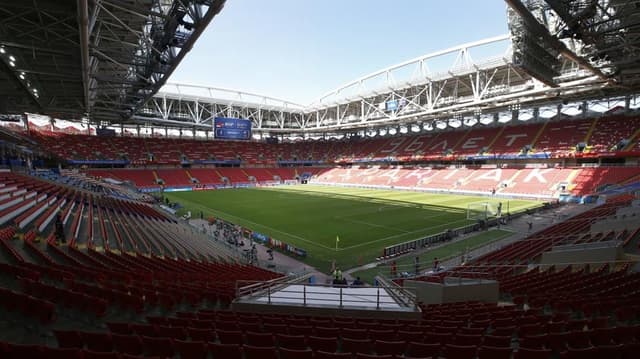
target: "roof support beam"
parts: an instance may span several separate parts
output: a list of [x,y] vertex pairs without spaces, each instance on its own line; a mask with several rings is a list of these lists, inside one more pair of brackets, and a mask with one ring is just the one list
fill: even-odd
[[89,40],[89,30],[88,7],[88,0],[77,0],[78,4],[78,22],[80,37],[81,66],[83,87],[84,105],[84,113],[90,113],[91,110],[90,105],[90,82]]
[[570,60],[576,62],[580,67],[589,71],[601,79],[604,80],[613,85],[614,81],[612,80],[598,69],[592,66],[589,62],[572,51],[556,38],[552,36],[544,26],[537,20],[520,0],[504,0],[516,13],[518,13],[529,26],[536,29],[536,32],[540,35],[561,54]]
[[181,121],[169,120],[153,117],[149,117],[134,115],[129,119],[141,123],[153,123],[171,125],[176,125],[180,127],[192,127],[197,127],[202,129],[211,130],[211,124],[207,125],[202,123],[198,123],[190,122],[186,123]]
[[0,45],[7,47],[29,50],[35,52],[39,52],[58,55],[68,57],[73,55],[66,51],[62,50],[52,49],[40,46],[36,46],[6,41],[0,40]]

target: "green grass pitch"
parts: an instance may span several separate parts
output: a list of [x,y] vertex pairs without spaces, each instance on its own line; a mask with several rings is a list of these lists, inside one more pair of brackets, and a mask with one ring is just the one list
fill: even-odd
[[[174,192],[164,194],[173,202],[180,202],[184,207],[183,211],[190,210],[195,217],[202,210],[206,217],[215,216],[262,233],[297,247],[303,248],[309,253],[304,262],[322,271],[329,271],[333,259],[340,268],[349,268],[374,261],[386,246],[411,240],[463,226],[472,222],[466,219],[467,205],[472,202],[497,201],[486,197],[401,191],[303,185],[278,187],[186,192]],[[503,200],[503,212],[508,205],[509,212],[514,213],[540,204],[534,200]],[[336,236],[340,241],[336,250]]]

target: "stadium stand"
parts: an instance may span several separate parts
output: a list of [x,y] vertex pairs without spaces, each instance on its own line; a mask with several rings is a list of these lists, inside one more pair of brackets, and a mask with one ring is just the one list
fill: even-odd
[[550,122],[546,124],[538,138],[532,145],[534,151],[541,151],[549,154],[553,157],[565,157],[575,153],[579,143],[586,143],[587,136],[593,125],[593,120],[572,120],[566,121]]
[[[628,266],[602,266],[591,273],[581,266],[559,269],[527,268],[545,250],[560,243],[581,243],[615,238],[630,238],[630,233],[589,233],[587,224],[615,215],[616,210],[630,204],[631,196],[616,197],[605,204],[450,271],[451,275],[500,279],[503,297],[516,305],[508,306],[476,302],[466,302],[423,306],[422,320],[364,319],[344,314],[323,318],[305,314],[291,315],[234,312],[224,308],[206,310],[206,303],[228,303],[233,300],[236,280],[276,278],[280,275],[250,266],[222,262],[214,251],[205,259],[208,248],[200,239],[185,237],[182,226],[146,205],[109,196],[100,198],[88,191],[98,188],[81,184],[92,179],[71,173],[56,183],[5,171],[0,186],[5,208],[28,208],[11,218],[18,226],[2,229],[2,277],[9,286],[1,290],[3,307],[12,308],[21,303],[14,315],[24,315],[40,323],[42,330],[78,316],[107,324],[108,332],[79,329],[54,329],[55,343],[33,345],[9,343],[2,345],[4,355],[76,355],[87,357],[106,355],[158,355],[166,357],[197,355],[299,357],[346,357],[359,358],[401,356],[408,358],[434,354],[443,357],[549,357],[606,352],[621,358],[631,358],[636,347],[635,322],[637,315],[635,297],[640,281]],[[438,169],[377,167],[344,169],[311,168],[304,171],[345,183],[448,185],[453,180],[462,189],[472,190],[497,183],[496,178],[518,178],[535,176],[537,169]],[[58,207],[66,221],[65,232],[74,234],[68,245],[59,245],[50,234],[51,224],[39,232],[49,240],[39,242],[36,230],[25,231],[22,240],[15,239],[20,222],[50,217]],[[188,169],[190,176],[204,178],[220,171],[220,176],[243,181],[248,175],[265,181],[272,175],[293,178],[299,169],[220,169]],[[94,177],[106,174],[122,179],[124,170],[88,170]],[[610,180],[604,173],[597,176],[615,182],[635,174],[633,169]],[[548,182],[573,174],[573,169],[561,169],[562,174]],[[147,318],[142,321],[122,318],[125,312],[129,318]],[[479,178],[474,185],[464,181]],[[186,175],[187,170],[171,170]]]
[[163,169],[158,169],[156,172],[158,178],[162,179],[166,186],[189,186],[193,183],[190,178],[188,173],[184,170],[180,169],[173,170]]
[[[48,24],[43,36],[79,40],[87,48],[50,48],[36,41],[41,31],[28,32],[29,43],[19,43],[21,37],[5,35],[26,12],[26,27],[40,27],[30,17],[42,2],[19,6],[21,13],[6,10],[10,3],[0,4],[0,12],[9,14],[0,33],[2,60],[21,47],[30,53],[18,57],[22,73],[12,73],[15,58],[5,66],[11,81],[0,81],[3,113],[8,104],[11,117],[1,113],[0,137],[0,358],[114,358],[311,359],[334,358],[369,359],[509,359],[636,358],[640,350],[639,196],[640,125],[632,76],[623,81],[617,76],[639,72],[634,68],[617,67],[634,61],[634,52],[612,40],[638,34],[631,22],[638,12],[617,2],[594,2],[595,14],[610,3],[620,7],[614,17],[616,36],[601,42],[599,29],[570,34],[571,42],[592,41],[570,60],[581,73],[563,74],[547,81],[534,80],[523,65],[498,57],[489,64],[494,73],[483,79],[487,65],[449,69],[456,95],[431,98],[424,118],[403,113],[421,106],[422,89],[410,103],[395,100],[401,91],[413,95],[415,87],[376,95],[375,104],[366,104],[374,117],[374,127],[352,114],[351,103],[314,111],[317,128],[285,142],[282,135],[302,128],[276,123],[260,132],[271,140],[222,140],[196,136],[196,128],[217,124],[215,117],[227,112],[253,118],[252,109],[201,103],[194,109],[161,108],[154,96],[183,56],[225,1],[167,1],[155,2],[80,2],[59,21]],[[150,191],[193,190],[299,183],[308,180],[315,184],[548,200],[544,207],[554,207],[562,197],[586,204],[570,217],[554,217],[552,226],[528,231],[522,240],[508,240],[476,257],[459,261],[447,269],[377,277],[377,297],[388,281],[397,298],[411,279],[421,284],[481,279],[498,281],[498,301],[461,300],[439,304],[411,302],[412,320],[377,309],[373,311],[343,310],[343,291],[360,285],[326,287],[339,292],[340,300],[319,309],[306,306],[306,285],[302,304],[283,308],[235,306],[243,289],[266,296],[271,306],[272,292],[294,281],[312,282],[311,278],[244,259],[236,241],[232,251],[202,228],[189,225]],[[616,260],[544,264],[544,256],[561,246],[577,250],[596,245],[613,247],[623,252]],[[582,107],[574,117],[560,111],[583,91],[564,82],[567,78],[585,88],[595,87],[581,102],[611,92],[625,106],[599,114]],[[529,122],[517,120],[522,90],[532,92],[536,107],[546,100],[555,113],[550,117],[539,116],[539,107]],[[54,53],[58,75],[38,69],[44,53]],[[582,12],[565,31],[577,31],[590,23],[590,11]],[[477,231],[509,222],[484,218],[467,225]],[[56,117],[88,117],[78,126],[58,127]],[[506,72],[519,82],[502,88],[489,83]],[[450,120],[480,120],[485,114],[490,121],[472,126],[451,126]],[[52,114],[49,122],[31,122],[29,111]],[[100,33],[75,33],[95,21]],[[277,115],[299,124],[300,113],[283,113]],[[341,128],[335,134],[321,126],[335,121]],[[59,15],[49,3],[42,12],[48,18]],[[112,50],[119,47],[140,44],[136,52]],[[492,92],[508,94],[510,102],[499,102]],[[467,76],[478,81],[467,90],[462,82]],[[68,53],[83,55],[69,63],[62,59]],[[435,115],[430,112],[442,105],[453,109]],[[472,102],[467,114],[452,110]],[[526,218],[549,215],[544,208]],[[16,81],[29,97],[19,98]],[[568,11],[559,13],[559,21],[573,14]],[[198,118],[194,123],[180,122],[189,116]],[[585,60],[590,50],[602,55]],[[609,67],[604,75],[597,67],[602,63]],[[32,86],[42,86],[42,100]],[[459,89],[464,103],[454,103]],[[70,27],[72,36],[56,33]],[[109,136],[95,135],[104,130],[114,131]],[[547,1],[554,10],[563,3]],[[429,249],[412,247],[405,253]],[[503,113],[484,113],[494,107]],[[60,93],[45,100],[45,93]],[[81,3],[94,11],[81,11]],[[371,130],[385,135],[368,136]]]
[[134,184],[136,187],[141,188],[152,187],[157,186],[157,174],[154,170],[134,169],[125,169],[123,170],[88,170],[87,173],[98,178],[109,178],[121,181],[128,181]]
[[581,195],[593,193],[603,184],[617,184],[637,177],[640,171],[638,167],[621,168],[617,167],[597,168],[494,168],[469,168],[405,168],[397,167],[393,168],[373,166],[367,168],[335,168],[324,171],[316,176],[315,182],[328,184],[356,185],[422,189],[429,190],[487,194],[495,190],[498,194],[529,197],[557,198],[558,194],[563,192]]
[[511,124],[504,127],[503,131],[500,132],[496,138],[494,143],[490,146],[489,151],[495,154],[501,154],[516,155],[521,153],[525,146],[530,146],[534,144],[538,135],[544,127],[544,124],[521,124],[515,125]]
[[[579,193],[589,193],[607,184],[637,179],[637,168],[596,167],[556,168],[487,167],[445,168],[386,166],[364,166],[360,168],[322,167],[289,168],[91,169],[83,173],[40,174],[39,178],[4,171],[0,179],[2,218],[14,224],[0,229],[0,279],[0,304],[15,317],[37,322],[39,331],[52,331],[56,343],[28,340],[32,344],[2,343],[0,350],[8,357],[95,357],[137,355],[169,357],[234,357],[313,358],[332,357],[371,358],[439,356],[445,358],[544,358],[610,355],[621,358],[633,358],[637,349],[638,294],[640,277],[626,264],[593,267],[576,264],[562,268],[535,266],[541,254],[556,245],[593,243],[616,239],[629,245],[638,232],[612,229],[605,232],[590,232],[590,225],[616,216],[617,211],[631,204],[632,196],[611,197],[606,203],[448,271],[446,275],[500,280],[502,305],[472,301],[421,306],[422,318],[414,320],[386,319],[364,319],[339,312],[328,318],[307,314],[272,314],[230,311],[228,304],[235,298],[237,280],[268,280],[280,278],[281,274],[220,258],[221,252],[200,234],[189,230],[155,208],[126,196],[117,184],[106,185],[92,177],[132,180],[151,187],[159,177],[168,185],[192,185],[191,177],[201,183],[220,184],[225,176],[231,183],[247,183],[252,176],[257,182],[290,179],[306,174],[322,181],[344,184],[487,192],[496,187],[499,193],[543,193],[562,183]],[[67,243],[60,243],[52,230],[57,212],[63,220]],[[109,331],[86,329],[77,320],[104,323]],[[391,143],[382,140],[364,151],[384,151]],[[443,280],[441,274],[423,280]]]
[[222,176],[216,169],[194,168],[190,168],[189,171],[190,175],[198,181],[198,183],[206,185],[220,185],[224,183],[222,180]]
[[624,150],[629,144],[640,125],[638,117],[618,116],[611,116],[609,117],[597,118],[595,126],[588,141],[589,148],[588,152],[602,153],[615,152]]
[[[556,119],[540,123],[517,125],[512,124],[463,130],[443,131],[426,134],[406,135],[381,138],[332,141],[309,141],[289,143],[267,144],[256,142],[241,143],[234,141],[212,141],[188,139],[116,137],[102,138],[96,136],[67,134],[32,130],[30,134],[33,139],[60,157],[69,160],[127,160],[133,164],[178,165],[184,160],[195,164],[212,159],[232,161],[240,159],[249,166],[264,165],[275,166],[279,161],[292,160],[307,160],[333,162],[355,162],[364,160],[389,159],[408,161],[445,159],[454,158],[465,159],[470,156],[493,155],[520,155],[528,145],[530,154],[543,153],[552,158],[563,158],[602,153],[620,152],[632,145],[638,118],[626,116],[611,116],[593,119],[562,120]],[[578,144],[584,144],[584,149],[577,151]]]

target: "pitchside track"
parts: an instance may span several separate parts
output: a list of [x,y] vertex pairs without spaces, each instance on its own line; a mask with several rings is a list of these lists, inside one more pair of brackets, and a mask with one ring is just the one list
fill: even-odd
[[[281,187],[166,193],[170,200],[179,202],[196,217],[202,210],[206,217],[215,216],[262,233],[307,251],[309,256],[303,261],[321,270],[327,271],[333,260],[344,269],[373,261],[386,246],[411,240],[463,226],[475,221],[467,219],[468,204],[486,201],[486,197],[386,190],[300,185]],[[504,208],[513,213],[541,204],[535,200],[504,200]]]

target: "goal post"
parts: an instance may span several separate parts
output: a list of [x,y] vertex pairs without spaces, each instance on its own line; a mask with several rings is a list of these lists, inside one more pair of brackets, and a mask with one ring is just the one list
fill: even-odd
[[504,204],[500,201],[482,201],[480,202],[475,202],[467,204],[467,219],[476,221],[479,220],[485,220],[500,217],[502,213]]

